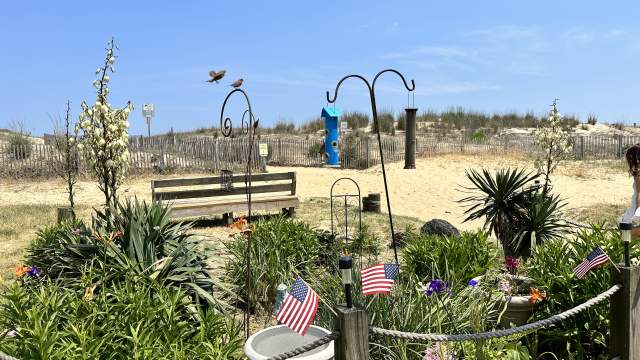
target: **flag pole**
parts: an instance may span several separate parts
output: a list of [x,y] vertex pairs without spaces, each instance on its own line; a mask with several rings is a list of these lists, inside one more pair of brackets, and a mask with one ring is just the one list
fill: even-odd
[[607,256],[607,257],[609,261],[617,271],[618,273],[622,273],[621,272],[618,266],[613,262],[609,256]]
[[[328,303],[316,292],[316,294],[318,297],[318,298],[327,308],[334,316],[334,317],[338,318],[338,315]],[[307,284],[307,285],[310,288],[309,284],[294,270],[292,270],[294,274]]]

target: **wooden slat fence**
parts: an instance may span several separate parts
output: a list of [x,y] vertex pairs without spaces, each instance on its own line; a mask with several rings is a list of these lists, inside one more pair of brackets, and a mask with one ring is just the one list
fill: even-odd
[[[247,138],[228,138],[196,137],[186,138],[165,136],[148,138],[134,137],[130,138],[130,170],[135,171],[148,171],[163,172],[186,171],[218,173],[223,169],[242,170],[245,165],[249,143]],[[519,153],[534,154],[540,151],[531,136],[503,136],[474,141],[464,137],[419,136],[416,140],[416,157],[425,157],[442,154],[462,153],[466,154],[487,153],[498,154]],[[261,169],[267,165],[318,167],[324,164],[324,146],[322,138],[301,138],[280,136],[258,138],[252,151],[255,169]],[[62,159],[61,155],[52,144],[33,144],[29,146],[12,146],[3,142],[0,146],[0,176],[20,177],[25,176],[48,176],[54,174]],[[621,158],[628,147],[640,142],[640,136],[578,136],[573,138],[573,154],[575,159],[610,159]],[[341,143],[341,163],[344,168],[363,169],[380,164],[379,148],[376,136],[348,138]],[[404,137],[382,136],[382,146],[386,162],[404,161]],[[259,157],[259,143],[267,144],[268,157]],[[86,164],[81,160],[81,171],[86,172]]]

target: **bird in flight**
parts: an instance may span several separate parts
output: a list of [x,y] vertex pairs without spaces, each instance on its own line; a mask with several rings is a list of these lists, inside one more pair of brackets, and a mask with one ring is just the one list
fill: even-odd
[[239,79],[237,80],[230,85],[231,87],[235,88],[239,88],[243,83],[243,79]]
[[225,70],[222,70],[218,72],[214,71],[216,70],[212,70],[209,72],[209,76],[212,78],[206,81],[210,83],[216,82],[214,83],[216,83],[224,77],[226,72]]

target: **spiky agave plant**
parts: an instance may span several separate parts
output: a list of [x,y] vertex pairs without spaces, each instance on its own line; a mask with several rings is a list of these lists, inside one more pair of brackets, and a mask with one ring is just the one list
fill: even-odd
[[458,201],[467,206],[464,222],[480,219],[484,219],[484,228],[495,235],[502,245],[506,256],[519,256],[517,237],[519,226],[525,219],[530,202],[540,186],[529,184],[539,176],[521,169],[499,169],[493,176],[486,168],[480,171],[472,170],[466,171],[466,175],[473,185],[462,189],[470,195]]

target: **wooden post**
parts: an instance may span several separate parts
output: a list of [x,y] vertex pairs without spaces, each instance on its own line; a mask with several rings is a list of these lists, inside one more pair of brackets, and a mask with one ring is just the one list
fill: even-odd
[[57,209],[57,223],[60,224],[64,222],[69,222],[75,220],[75,215],[72,207],[60,207],[58,208]]
[[622,143],[623,138],[622,135],[619,135],[618,140],[618,158],[622,158],[623,154],[623,150]]
[[620,272],[612,268],[611,272],[612,284],[622,284],[622,289],[617,292],[611,297],[610,306],[610,325],[609,348],[610,355],[613,357],[619,356],[622,360],[640,360],[640,289],[639,285],[640,277],[640,267],[630,267],[618,266]]
[[336,329],[340,331],[340,337],[334,341],[334,346],[335,360],[369,360],[368,318],[366,311],[357,307],[349,308],[342,306],[337,306],[335,309],[338,316],[335,321]]
[[584,150],[584,136],[581,136],[580,139],[580,159],[583,160],[585,155]]

